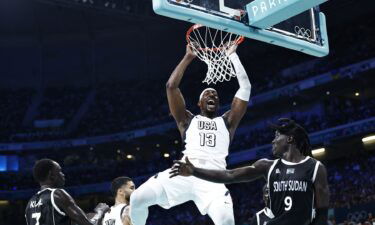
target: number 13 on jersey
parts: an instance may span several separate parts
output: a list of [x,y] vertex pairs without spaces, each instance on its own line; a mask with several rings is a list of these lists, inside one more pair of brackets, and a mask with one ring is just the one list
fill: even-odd
[[200,137],[200,145],[202,146],[215,147],[216,145],[216,135],[213,133],[207,133],[201,132],[199,133]]

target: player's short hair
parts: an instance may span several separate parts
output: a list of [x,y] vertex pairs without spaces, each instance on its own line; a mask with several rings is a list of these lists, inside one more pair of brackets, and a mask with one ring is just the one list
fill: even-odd
[[132,179],[128,177],[122,176],[124,177],[118,177],[113,180],[111,184],[111,191],[114,197],[116,197],[117,192],[119,188],[125,184],[126,184],[131,181],[132,181]]
[[47,178],[49,173],[52,169],[54,165],[54,161],[50,159],[43,159],[36,161],[33,168],[33,173],[34,179],[38,182],[42,182],[46,181]]
[[280,123],[276,124],[271,124],[271,127],[275,130],[282,134],[295,137],[294,138],[294,140],[297,147],[301,152],[302,154],[306,156],[310,156],[312,155],[311,150],[310,140],[308,136],[308,134],[304,128],[293,120],[286,118],[281,118],[277,121]]

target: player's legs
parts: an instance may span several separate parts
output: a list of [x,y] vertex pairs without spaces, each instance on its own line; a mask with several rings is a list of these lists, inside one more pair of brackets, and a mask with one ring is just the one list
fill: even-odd
[[130,216],[132,220],[132,225],[145,225],[148,215],[148,207],[154,205],[158,205],[166,209],[181,204],[194,198],[191,195],[191,189],[188,187],[192,187],[192,177],[183,177],[179,176],[171,179],[169,174],[170,168],[164,171],[157,174],[156,176],[152,177],[132,193],[130,200]]
[[230,194],[217,198],[211,202],[207,210],[207,212],[210,217],[213,221],[215,225],[234,225],[235,223],[234,219],[233,206],[232,200]]
[[143,184],[132,193],[130,200],[130,217],[133,225],[145,225],[148,215],[148,207],[156,204],[161,205],[167,204],[168,201],[167,196],[162,185],[158,182],[154,182],[153,178],[152,178]]
[[195,193],[194,201],[202,215],[208,214],[215,224],[216,225],[233,225],[235,224],[234,220],[233,205],[232,199],[228,190],[223,184],[219,184],[206,181],[196,178],[194,185],[194,195]]

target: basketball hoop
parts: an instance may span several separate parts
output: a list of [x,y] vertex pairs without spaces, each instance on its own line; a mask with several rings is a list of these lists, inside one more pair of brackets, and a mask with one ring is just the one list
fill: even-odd
[[208,66],[208,70],[206,76],[206,78],[202,81],[208,84],[212,83],[215,84],[218,82],[229,81],[231,78],[236,76],[236,73],[232,64],[227,54],[227,50],[231,48],[234,44],[240,44],[244,41],[244,37],[239,35],[220,30],[215,29],[204,26],[205,25],[196,24],[189,29],[186,34],[186,39],[193,52],[197,55],[199,59],[206,63]]

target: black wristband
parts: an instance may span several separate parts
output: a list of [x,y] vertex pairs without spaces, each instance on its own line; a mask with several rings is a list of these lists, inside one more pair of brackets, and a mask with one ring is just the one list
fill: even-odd
[[316,210],[316,215],[314,220],[312,224],[313,225],[327,225],[328,215],[328,208],[319,208],[317,209]]

